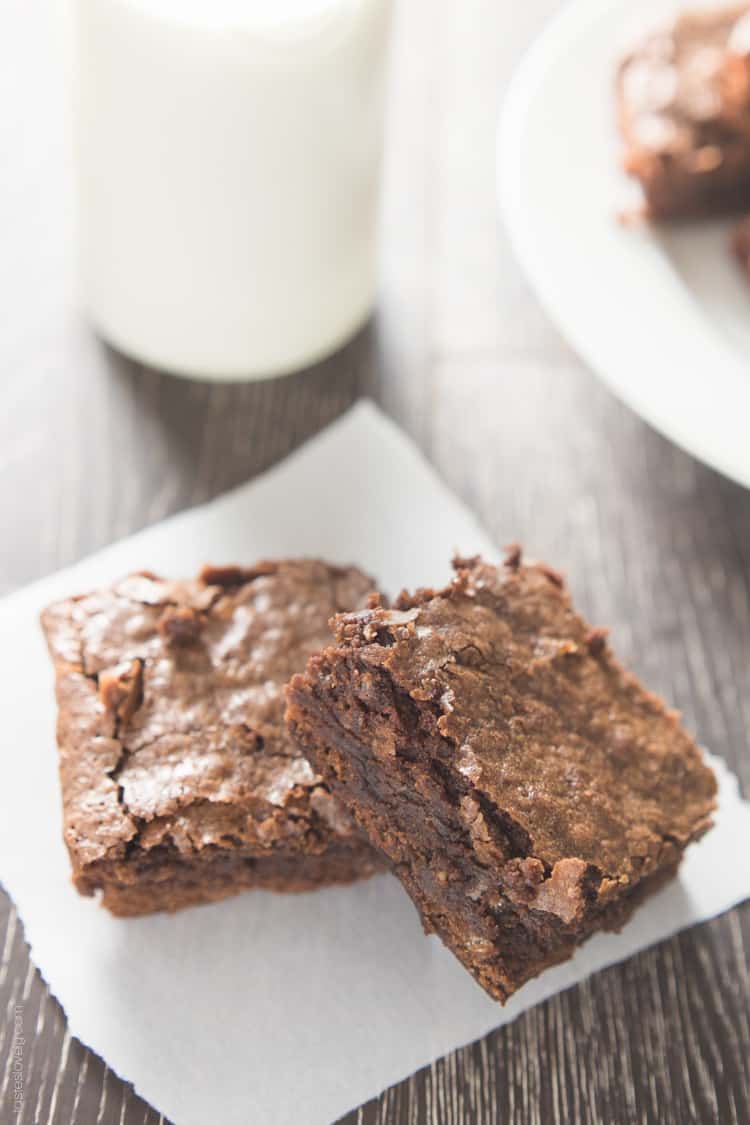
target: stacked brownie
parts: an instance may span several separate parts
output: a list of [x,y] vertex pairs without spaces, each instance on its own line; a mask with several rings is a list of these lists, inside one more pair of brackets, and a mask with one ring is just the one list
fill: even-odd
[[621,927],[639,901],[675,873],[687,845],[708,828],[715,798],[715,780],[677,718],[618,666],[602,631],[590,629],[574,610],[559,574],[512,551],[500,567],[474,559],[458,561],[455,580],[445,589],[404,594],[388,609],[361,571],[308,561],[265,562],[253,568],[208,568],[193,582],[165,582],[150,574],[134,575],[104,592],[70,600],[46,611],[44,625],[56,667],[65,836],[77,887],[121,915],[177,908],[252,887],[300,891],[368,875],[388,863],[411,895],[428,931],[436,931],[488,992],[501,1001],[541,969],[567,958],[593,931]]
[[426,930],[436,932],[489,993],[501,1001],[544,968],[569,957],[576,946],[596,930],[620,928],[638,903],[675,873],[686,846],[708,829],[715,796],[715,779],[676,716],[623,670],[611,654],[603,631],[590,629],[572,607],[559,574],[544,565],[523,565],[517,549],[498,568],[474,559],[458,562],[456,579],[445,589],[400,596],[393,609],[376,606],[336,618],[336,645],[314,657],[290,685],[288,719],[293,732],[316,769],[389,861],[419,910]]

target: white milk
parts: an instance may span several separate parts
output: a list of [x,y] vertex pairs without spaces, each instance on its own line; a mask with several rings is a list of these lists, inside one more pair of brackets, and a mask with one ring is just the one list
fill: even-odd
[[336,348],[369,316],[375,292],[375,230],[382,143],[383,89],[390,2],[386,0],[75,0],[73,70],[78,193],[78,233],[81,297],[99,334],[124,352],[149,364],[194,377],[243,379],[283,373],[310,363]]

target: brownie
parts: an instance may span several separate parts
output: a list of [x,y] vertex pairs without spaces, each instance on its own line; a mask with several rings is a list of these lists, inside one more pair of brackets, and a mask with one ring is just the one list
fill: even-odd
[[253,567],[206,567],[195,581],[167,581],[147,572],[131,575],[109,589],[60,602],[43,612],[42,623],[55,667],[64,832],[77,889],[86,896],[100,891],[103,904],[119,916],[167,910],[218,899],[247,887],[296,892],[368,876],[383,865],[291,740],[284,723],[284,685],[330,636],[326,623],[333,614],[365,605],[373,582],[357,569],[330,566],[320,561],[269,561]]
[[747,5],[717,11],[689,12],[678,16],[671,25],[653,33],[622,61],[617,78],[618,118],[625,147],[624,168],[641,183],[648,215],[655,219],[680,219],[750,209],[750,25]]
[[640,900],[674,875],[686,846],[709,828],[716,792],[715,779],[677,717],[616,663],[603,630],[592,629],[574,610],[561,576],[544,564],[524,564],[516,548],[498,568],[476,559],[456,561],[457,577],[444,589],[402,594],[392,609],[376,606],[335,619],[336,644],[317,656],[289,684],[287,720],[299,745],[378,848],[385,853],[419,910],[426,930],[436,932],[490,995],[503,1002],[530,977],[571,956],[576,946],[595,931],[620,928]]
[[746,279],[750,282],[750,217],[745,217],[733,230],[731,238],[731,249]]

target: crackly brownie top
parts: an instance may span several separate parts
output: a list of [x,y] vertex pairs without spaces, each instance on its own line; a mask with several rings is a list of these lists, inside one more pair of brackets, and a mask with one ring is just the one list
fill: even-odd
[[285,683],[330,636],[328,622],[333,614],[363,606],[374,584],[361,571],[305,560],[263,562],[252,568],[206,567],[195,581],[167,581],[147,572],[131,575],[109,589],[60,602],[43,613],[43,625],[57,671],[58,726],[66,840],[79,866],[118,854],[130,840],[147,849],[165,841],[189,852],[210,843],[322,850],[331,837],[352,835],[352,826],[292,742],[283,723]]
[[[366,698],[368,667],[375,680],[384,671],[395,687],[399,713],[406,724],[438,740],[440,773],[460,775],[457,793],[469,791],[498,812],[523,852],[550,866],[573,856],[615,878],[626,877],[655,862],[664,844],[683,844],[706,828],[714,803],[715,781],[691,738],[658,698],[646,692],[612,657],[604,630],[592,630],[573,608],[561,576],[542,564],[523,564],[516,548],[498,568],[476,559],[456,560],[457,576],[446,589],[401,595],[392,610],[376,607],[337,618],[338,655],[346,653],[366,670],[359,680]],[[478,808],[469,801],[467,827],[482,835]],[[377,752],[411,755],[412,749],[382,744]]]
[[750,52],[750,8],[745,5],[717,11],[691,12],[680,14],[671,25],[651,34],[622,64],[619,77],[620,88],[630,141],[646,150],[692,161],[696,173],[712,171],[723,161],[722,146],[750,127],[750,90],[746,65]]

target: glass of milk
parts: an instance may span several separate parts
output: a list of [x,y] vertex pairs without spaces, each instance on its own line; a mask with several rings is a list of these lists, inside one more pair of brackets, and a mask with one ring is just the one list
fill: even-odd
[[144,363],[190,377],[241,380],[281,374],[306,366],[336,349],[368,318],[375,297],[377,203],[382,149],[384,91],[390,0],[74,0],[74,115],[80,291],[84,308],[98,333],[118,349]]

